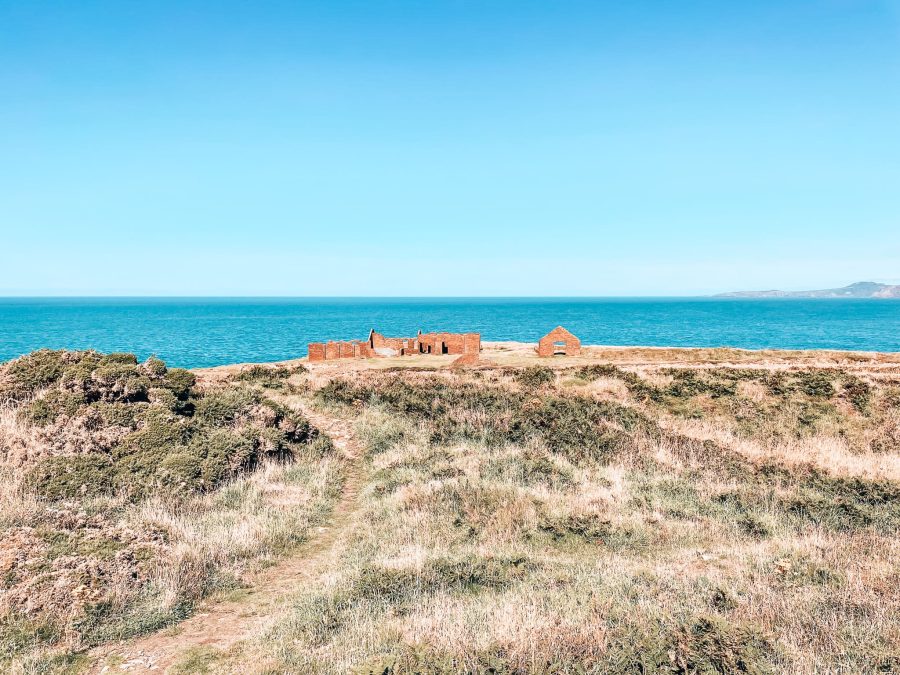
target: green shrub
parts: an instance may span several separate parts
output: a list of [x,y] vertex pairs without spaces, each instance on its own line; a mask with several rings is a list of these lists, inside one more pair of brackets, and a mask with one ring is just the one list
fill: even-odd
[[523,386],[527,388],[537,388],[543,385],[554,381],[555,377],[553,370],[544,366],[532,366],[516,372],[515,377],[516,381]]
[[834,372],[825,370],[804,370],[795,374],[796,388],[809,396],[819,398],[831,398],[835,393],[833,382]]
[[630,445],[630,432],[640,431],[654,437],[659,437],[659,427],[640,412],[612,402],[599,402],[587,397],[547,395],[539,397],[498,387],[479,386],[468,383],[454,383],[431,381],[412,383],[395,374],[380,382],[357,387],[344,380],[332,381],[316,393],[324,401],[344,403],[368,401],[416,418],[431,429],[433,440],[445,442],[460,438],[478,440],[495,445],[511,442],[524,443],[531,439],[537,439],[551,450],[577,460],[588,458],[607,459]]
[[604,377],[609,377],[619,379],[627,379],[624,377],[631,374],[612,364],[592,364],[570,370],[574,376],[585,381],[592,381]]
[[237,375],[232,376],[231,381],[251,383],[274,389],[280,389],[284,388],[286,380],[293,374],[307,372],[307,369],[301,363],[291,367],[279,366],[256,365],[243,369]]
[[143,417],[147,410],[149,404],[143,403],[128,403],[116,402],[112,403],[104,402],[98,402],[90,406],[99,413],[104,425],[130,428],[134,429]]
[[245,436],[235,434],[225,430],[217,429],[193,438],[187,452],[198,460],[199,477],[204,487],[208,489],[219,485],[238,471],[252,469],[258,458],[257,445],[250,439]]
[[794,372],[773,371],[760,378],[768,388],[771,394],[786,398],[798,393],[814,398],[831,398],[835,393],[833,382],[835,378],[842,375],[841,371],[830,369],[808,369]]
[[252,390],[244,388],[235,388],[212,391],[205,394],[196,404],[194,416],[198,421],[215,426],[230,424],[240,417],[245,415],[262,400],[260,395]]
[[43,396],[32,401],[21,409],[20,413],[22,417],[40,426],[45,426],[51,424],[61,417],[71,417],[76,415],[80,408],[88,402],[81,392],[69,392],[56,389],[51,389]]
[[93,400],[124,401],[146,401],[151,382],[135,364],[115,362],[101,365],[91,371],[90,380],[85,382]]
[[8,363],[5,368],[6,374],[11,382],[4,391],[0,392],[0,399],[5,398],[20,400],[32,395],[41,389],[57,382],[73,359],[77,359],[81,353],[62,350],[42,349],[23,356]]
[[160,387],[154,387],[148,390],[148,400],[152,404],[173,412],[177,412],[181,409],[180,402],[176,394],[169,389]]
[[166,450],[172,447],[184,445],[192,435],[193,427],[190,421],[176,416],[162,409],[151,409],[147,409],[142,427],[124,438],[114,454],[120,455],[129,454],[139,450],[145,453],[155,453]]
[[143,365],[143,367],[150,377],[155,378],[161,378],[167,375],[167,369],[165,362],[155,356],[150,356]]
[[851,403],[857,411],[863,414],[868,414],[870,410],[870,405],[872,397],[872,388],[868,383],[858,378],[851,376],[846,376],[843,385],[843,391],[844,395]]
[[26,484],[43,497],[53,500],[66,499],[77,497],[93,497],[112,493],[115,485],[115,469],[111,460],[105,455],[94,453],[81,455],[52,457],[33,466],[26,474]]
[[162,458],[155,473],[156,480],[162,485],[175,492],[184,491],[192,491],[200,480],[202,475],[201,458],[195,453],[186,449],[181,451],[173,451]]
[[196,382],[196,378],[194,374],[189,371],[178,368],[172,368],[167,370],[160,386],[162,386],[172,391],[178,399],[182,400],[186,399],[192,394],[192,390]]
[[138,364],[138,360],[134,354],[121,352],[112,352],[101,356],[100,355],[99,366],[107,366],[115,364],[120,365],[136,366]]
[[315,433],[311,436],[311,440],[307,442],[307,451],[312,456],[322,458],[332,455],[335,451],[335,447],[331,439],[328,435]]
[[740,624],[731,623],[717,616],[700,616],[689,626],[681,629],[678,636],[674,641],[674,662],[680,667],[677,672],[692,673],[746,673],[750,675],[762,675],[773,671],[774,659],[774,648],[759,630]]
[[672,382],[664,391],[664,395],[676,398],[688,398],[699,395],[708,395],[714,398],[735,396],[737,381],[733,379],[719,379],[714,375],[706,374],[694,369],[683,369],[669,368],[661,371],[673,378]]
[[[199,415],[192,417],[154,403],[99,402],[92,404],[103,424],[133,429],[107,455],[95,454],[72,457],[58,457],[43,461],[32,470],[30,483],[39,495],[54,500],[101,494],[121,493],[134,500],[159,490],[176,495],[213,489],[240,472],[253,469],[264,456],[286,460],[303,444],[313,455],[324,456],[334,451],[330,439],[319,434],[302,416],[250,392],[225,390],[211,392],[197,403]],[[231,425],[239,416],[243,416],[242,425],[234,430]],[[163,390],[170,398],[174,396],[169,390]]]

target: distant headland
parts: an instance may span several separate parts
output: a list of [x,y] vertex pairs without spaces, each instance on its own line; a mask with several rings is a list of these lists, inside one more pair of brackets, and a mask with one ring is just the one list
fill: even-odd
[[891,285],[873,282],[857,282],[841,288],[803,291],[788,291],[776,290],[754,291],[743,291],[723,293],[713,296],[719,298],[883,298],[900,298],[900,285]]

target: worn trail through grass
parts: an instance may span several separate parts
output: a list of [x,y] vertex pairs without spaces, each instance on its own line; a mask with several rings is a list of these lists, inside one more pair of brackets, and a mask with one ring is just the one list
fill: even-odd
[[363,482],[363,453],[355,438],[352,421],[329,416],[303,405],[295,405],[316,427],[329,436],[346,461],[345,478],[341,495],[326,522],[312,531],[309,539],[288,558],[260,573],[253,581],[252,586],[237,599],[210,603],[202,607],[192,616],[174,627],[127,642],[104,646],[91,651],[89,673],[129,672],[165,672],[187,654],[198,649],[225,651],[242,640],[258,634],[276,619],[300,583],[323,571],[340,551],[341,535],[348,529],[359,506],[358,498]]

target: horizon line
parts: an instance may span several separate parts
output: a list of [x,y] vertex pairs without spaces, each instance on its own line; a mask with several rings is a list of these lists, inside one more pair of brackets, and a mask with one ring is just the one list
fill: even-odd
[[704,299],[727,300],[893,300],[898,298],[860,297],[810,297],[772,296],[766,297],[736,296],[727,293],[681,295],[445,295],[423,296],[389,295],[197,295],[10,295],[0,294],[0,301],[7,300],[597,300],[620,299]]

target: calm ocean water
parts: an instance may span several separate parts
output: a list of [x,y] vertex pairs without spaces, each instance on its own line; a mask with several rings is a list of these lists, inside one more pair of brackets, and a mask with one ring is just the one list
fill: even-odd
[[42,347],[135,352],[141,359],[153,353],[175,366],[200,367],[239,362],[265,362],[305,356],[307,342],[334,339],[364,338],[372,326],[389,335],[412,335],[418,330],[479,331],[485,340],[534,341],[558,324],[565,325],[587,344],[626,345],[900,351],[900,300],[739,300],[650,298],[556,299],[223,299],[219,298],[135,299],[32,299],[0,298],[0,362]]

